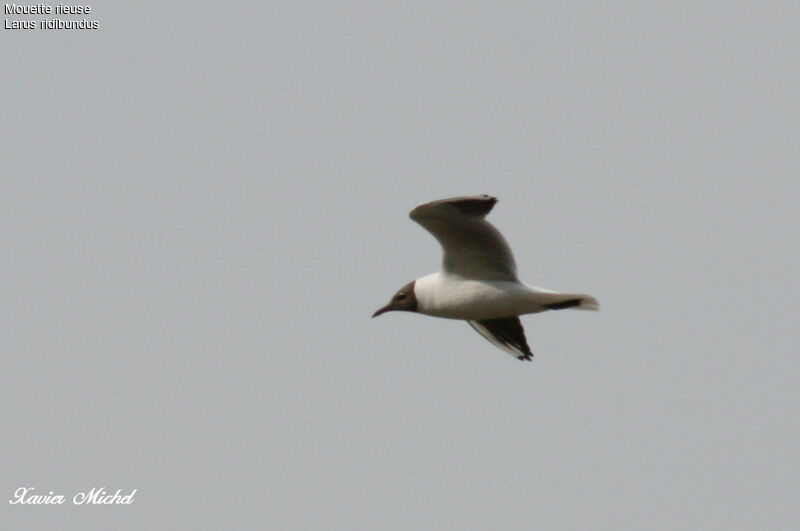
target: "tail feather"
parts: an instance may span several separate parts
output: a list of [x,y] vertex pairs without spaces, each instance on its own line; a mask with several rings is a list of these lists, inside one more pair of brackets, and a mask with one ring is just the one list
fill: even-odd
[[575,309],[595,311],[599,311],[600,305],[596,298],[588,295],[582,295],[580,301],[580,305]]

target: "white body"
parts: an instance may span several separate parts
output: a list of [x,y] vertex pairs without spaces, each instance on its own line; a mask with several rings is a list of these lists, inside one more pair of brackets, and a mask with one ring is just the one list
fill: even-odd
[[585,294],[563,294],[525,284],[518,281],[466,279],[460,276],[441,271],[415,280],[415,291],[419,312],[430,316],[471,321],[479,321],[541,312],[548,310],[547,305],[581,298],[581,305],[575,309],[597,310],[597,300]]

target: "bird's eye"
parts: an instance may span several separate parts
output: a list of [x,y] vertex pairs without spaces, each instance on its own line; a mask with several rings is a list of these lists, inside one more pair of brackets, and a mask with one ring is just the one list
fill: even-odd
[[398,293],[395,297],[396,300],[401,301],[405,299],[406,297],[407,296],[403,293]]

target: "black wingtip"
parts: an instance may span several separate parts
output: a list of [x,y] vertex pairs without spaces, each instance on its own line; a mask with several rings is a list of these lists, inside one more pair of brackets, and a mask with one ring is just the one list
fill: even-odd
[[572,299],[566,301],[545,305],[545,307],[551,310],[559,310],[571,308],[580,306],[582,303],[582,299]]
[[479,196],[468,196],[460,198],[454,198],[450,203],[465,215],[472,216],[486,216],[493,208],[498,201],[499,200],[495,197],[484,194]]
[[459,210],[462,214],[470,216],[485,216],[490,212],[498,201],[498,198],[485,194],[479,195],[463,196],[440,200],[433,203],[449,205]]

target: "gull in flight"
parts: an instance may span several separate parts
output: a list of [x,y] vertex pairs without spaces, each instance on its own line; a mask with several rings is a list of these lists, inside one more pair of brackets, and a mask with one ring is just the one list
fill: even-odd
[[376,311],[372,318],[391,311],[408,311],[436,317],[464,320],[491,343],[521,360],[531,360],[533,354],[529,348],[519,316],[551,310],[573,309],[599,310],[598,301],[590,295],[560,293],[528,285],[518,280],[515,261],[507,242],[497,229],[485,219],[498,200],[485,194],[439,200],[419,205],[410,212],[410,217],[433,235],[443,247],[443,260],[441,270],[408,283],[393,296],[389,303]]

